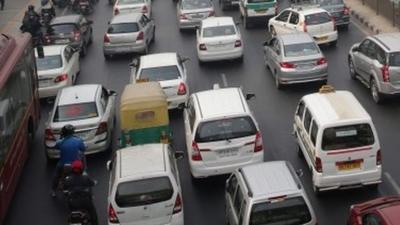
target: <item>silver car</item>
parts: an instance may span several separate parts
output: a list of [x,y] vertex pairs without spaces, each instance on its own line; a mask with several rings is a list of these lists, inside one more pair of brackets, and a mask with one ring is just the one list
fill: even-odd
[[150,43],[154,41],[155,37],[155,26],[154,21],[143,14],[139,13],[130,13],[126,14],[122,14],[114,16],[110,23],[106,33],[104,36],[103,47],[103,51],[105,59],[109,59],[116,54],[120,54],[138,52],[146,54],[148,53]]
[[380,103],[386,95],[391,95],[400,94],[400,32],[396,33],[387,33],[366,37],[363,41],[352,46],[349,52],[348,60],[351,78],[359,80],[369,88],[370,88],[373,99],[376,103]]
[[279,34],[264,43],[264,59],[266,67],[270,70],[275,79],[275,86],[279,89],[283,86],[281,85],[289,84],[311,82],[319,81],[323,83],[327,83],[328,73],[328,63],[320,49],[313,39],[309,34],[302,32],[294,32],[296,33],[283,34]]
[[180,0],[177,6],[177,12],[178,22],[180,30],[185,29],[192,29],[198,27],[200,24],[201,20],[205,19],[209,17],[215,16],[215,12],[213,4],[210,0]]
[[47,159],[59,158],[59,150],[54,148],[56,141],[60,139],[60,132],[63,126],[70,124],[76,127],[75,135],[82,138],[87,148],[85,154],[90,154],[108,150],[110,147],[113,136],[112,133],[115,127],[115,103],[116,93],[107,89],[100,85],[96,84],[88,84],[86,85],[78,85],[64,88],[58,92],[53,109],[50,113],[48,120],[45,125],[45,136],[44,140],[46,153],[45,154]]

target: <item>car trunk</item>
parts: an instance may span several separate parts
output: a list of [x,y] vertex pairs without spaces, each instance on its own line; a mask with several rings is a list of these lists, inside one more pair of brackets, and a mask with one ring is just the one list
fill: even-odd
[[135,43],[137,39],[138,35],[139,32],[132,32],[128,33],[124,33],[112,34],[107,34],[108,38],[109,36],[110,44],[115,45],[122,44],[124,45],[128,43]]
[[317,66],[317,63],[319,59],[323,58],[322,55],[318,54],[318,55],[305,56],[295,57],[289,57],[285,58],[285,63],[286,61],[288,62],[295,65],[296,70],[309,70]]
[[180,83],[180,80],[176,79],[177,80],[173,80],[159,81],[159,82],[164,92],[167,97],[167,99],[169,99],[178,95],[177,92],[178,92],[178,88]]
[[67,44],[75,41],[79,41],[81,37],[79,36],[81,35],[79,31],[74,24],[61,24],[59,25],[53,25],[49,28],[46,37],[45,35],[45,40],[49,45],[49,41],[52,44]]
[[321,13],[312,14],[304,16],[306,17],[305,21],[307,25],[307,32],[310,34],[319,41],[323,41],[328,38],[326,35],[334,31],[334,23],[332,19],[329,14],[325,12],[321,12]]
[[56,139],[60,139],[60,132],[63,126],[70,124],[74,126],[75,128],[75,136],[82,138],[84,141],[90,139],[94,138],[99,124],[100,122],[100,117],[95,117],[97,118],[93,118],[82,120],[70,121],[53,123],[52,126],[54,135]]
[[203,38],[203,40],[206,46],[207,50],[207,51],[214,52],[222,51],[233,50],[235,47],[236,35],[229,35],[231,36],[215,37],[207,38]]
[[212,9],[210,8],[208,8],[206,9],[188,10],[187,12],[185,9],[182,13],[186,15],[186,17],[190,20],[200,20],[205,19],[210,16],[210,12],[212,12]]
[[62,75],[63,71],[62,66],[61,68],[42,71],[39,70],[38,73],[38,80],[39,88],[44,88],[52,86],[56,84],[57,84],[56,79],[57,76]]

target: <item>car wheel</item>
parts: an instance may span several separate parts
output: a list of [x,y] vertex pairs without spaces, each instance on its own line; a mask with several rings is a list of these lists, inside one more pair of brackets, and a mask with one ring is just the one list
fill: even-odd
[[300,158],[304,158],[304,156],[301,148],[298,144],[297,148],[298,146],[297,153],[298,157]]
[[350,77],[354,80],[356,79],[357,75],[356,71],[355,70],[354,64],[351,58],[350,59],[350,56],[348,61],[349,67]]
[[376,79],[372,79],[370,85],[370,89],[372,97],[374,101],[374,102],[378,104],[382,102],[383,99],[381,93],[380,94],[375,80]]
[[81,57],[85,57],[87,53],[87,47],[86,43],[83,43],[82,48],[80,54]]
[[270,33],[274,36],[276,36],[276,31],[273,26],[270,26],[270,30],[269,28]]
[[282,85],[276,72],[274,77],[275,81],[275,85],[278,90],[282,89]]
[[110,60],[112,57],[112,55],[104,54],[105,61],[106,60]]

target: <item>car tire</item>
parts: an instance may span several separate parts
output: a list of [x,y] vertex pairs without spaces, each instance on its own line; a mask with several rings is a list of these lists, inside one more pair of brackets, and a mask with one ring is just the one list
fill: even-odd
[[355,69],[353,61],[352,61],[351,57],[349,57],[348,62],[349,70],[351,79],[356,80],[357,76],[357,73]]
[[80,56],[83,57],[85,57],[87,53],[87,47],[86,43],[83,43],[82,48],[80,52]]
[[105,61],[106,60],[110,60],[112,57],[112,55],[104,54]]
[[337,45],[337,40],[333,41],[328,44],[333,47],[336,47]]
[[383,99],[383,97],[381,93],[380,94],[375,80],[376,79],[371,79],[370,85],[370,89],[372,97],[375,103],[378,104],[382,103]]
[[298,147],[297,152],[297,154],[299,158],[304,158],[304,155],[300,146],[298,144],[297,149]]
[[279,80],[277,73],[275,73],[274,77],[275,85],[278,90],[281,90],[282,88],[282,84]]
[[244,55],[242,55],[238,58],[237,59],[238,64],[239,63],[243,63],[244,57]]

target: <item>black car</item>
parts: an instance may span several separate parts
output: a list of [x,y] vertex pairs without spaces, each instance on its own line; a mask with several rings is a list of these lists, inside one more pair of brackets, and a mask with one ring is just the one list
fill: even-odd
[[48,28],[44,37],[44,41],[46,45],[57,44],[68,44],[75,48],[79,48],[81,56],[85,56],[87,52],[87,47],[92,43],[93,37],[92,21],[87,20],[84,16],[76,14],[78,15],[70,15],[57,17],[52,20]]

